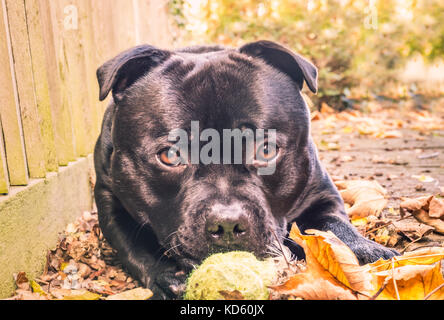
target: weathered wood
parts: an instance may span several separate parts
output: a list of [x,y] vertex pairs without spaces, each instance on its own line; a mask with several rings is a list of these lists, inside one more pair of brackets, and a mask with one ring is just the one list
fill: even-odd
[[99,102],[98,96],[99,94],[99,88],[96,76],[96,70],[99,63],[97,48],[101,45],[94,42],[94,17],[92,13],[91,0],[78,0],[74,3],[77,3],[79,8],[79,26],[83,43],[83,47],[85,59],[86,81],[89,91],[89,102],[92,124],[92,130],[91,132],[94,140],[98,137],[101,127],[101,120],[103,116],[103,109]]
[[148,43],[163,48],[168,48],[172,42],[172,33],[170,29],[171,27],[169,23],[168,12],[168,5],[167,1],[158,1],[132,0],[136,3],[135,7],[137,8],[136,13],[138,16],[137,20],[138,22],[135,27],[139,36],[138,42],[141,44]]
[[116,47],[114,48],[118,53],[136,45],[136,39],[134,23],[134,15],[133,2],[126,0],[114,0],[111,9],[113,16],[113,20],[112,26],[114,29],[114,34]]
[[9,179],[11,185],[27,185],[28,181],[28,175],[24,144],[22,134],[20,114],[18,107],[18,102],[15,96],[16,91],[14,74],[11,72],[12,64],[12,54],[10,44],[8,25],[5,14],[6,9],[4,0],[1,1],[0,20],[0,66],[0,77],[2,84],[0,87],[0,117],[3,127],[4,148],[7,155],[7,165],[9,169]]
[[77,156],[85,156],[92,152],[95,138],[92,132],[92,124],[86,79],[85,60],[83,48],[83,44],[77,21],[71,21],[69,17],[75,17],[78,12],[78,7],[68,0],[60,0],[56,1],[50,1],[51,13],[54,17],[53,22],[58,21],[54,26],[55,34],[60,39],[59,48],[57,53],[58,57],[62,84],[68,95],[74,133],[75,139],[75,150]]
[[53,23],[49,5],[49,0],[39,0],[45,47],[49,89],[53,122],[55,143],[58,161],[60,166],[66,166],[70,161],[74,161],[75,157],[73,136],[72,123],[67,94],[63,89],[63,87],[59,72],[59,62],[56,54],[56,50],[58,42],[54,37]]
[[46,176],[45,148],[41,134],[40,125],[41,119],[38,111],[36,98],[34,90],[34,84],[33,73],[30,49],[28,43],[29,42],[25,11],[25,6],[23,0],[6,0],[6,6],[13,53],[16,80],[24,137],[29,174],[33,178],[42,178]]
[[[104,6],[101,1],[92,1],[90,3],[92,11],[93,21],[93,31],[94,41],[96,45],[96,50],[98,62],[96,66],[96,69],[108,60],[115,56],[117,53],[113,30],[108,21],[112,21],[113,17],[112,13],[111,6]],[[110,94],[107,99],[100,103],[102,114],[105,110],[111,98]],[[98,100],[99,92],[93,93],[93,97]]]
[[40,131],[43,144],[46,167],[46,171],[58,171],[58,166],[54,136],[54,132],[50,104],[49,85],[46,64],[46,50],[43,35],[42,17],[40,11],[38,0],[25,0],[26,19],[28,30],[29,45],[30,49],[34,82],[34,87],[37,107],[40,118]]

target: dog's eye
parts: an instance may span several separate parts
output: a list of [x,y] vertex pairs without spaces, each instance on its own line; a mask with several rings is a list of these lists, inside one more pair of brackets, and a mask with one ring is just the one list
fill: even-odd
[[278,155],[279,153],[279,149],[277,145],[271,143],[271,142],[266,141],[260,145],[256,150],[256,160],[263,162],[268,162],[275,159]]
[[168,148],[161,151],[158,155],[158,160],[163,164],[172,167],[178,166],[182,163],[181,162],[182,159],[180,155],[180,151],[172,148]]

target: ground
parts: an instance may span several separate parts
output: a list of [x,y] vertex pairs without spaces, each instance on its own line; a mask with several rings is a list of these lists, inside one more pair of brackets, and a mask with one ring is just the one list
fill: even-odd
[[[377,181],[387,192],[388,203],[380,213],[356,224],[361,233],[370,238],[385,245],[394,247],[401,252],[406,252],[429,246],[443,247],[444,243],[444,236],[433,231],[431,227],[420,223],[408,213],[401,218],[400,205],[403,197],[413,198],[428,195],[444,196],[444,125],[443,108],[435,107],[430,110],[421,110],[398,105],[386,106],[375,103],[366,103],[357,109],[338,113],[326,106],[312,115],[312,135],[318,147],[320,159],[335,182],[355,180],[355,179]],[[104,299],[119,293],[130,291],[140,285],[123,270],[114,252],[106,243],[98,227],[96,213],[85,212],[77,222],[69,225],[61,236],[57,248],[48,252],[48,259],[44,274],[35,280],[27,279],[23,272],[15,275],[18,288],[13,299]],[[147,299],[150,294],[146,291],[129,297]]]

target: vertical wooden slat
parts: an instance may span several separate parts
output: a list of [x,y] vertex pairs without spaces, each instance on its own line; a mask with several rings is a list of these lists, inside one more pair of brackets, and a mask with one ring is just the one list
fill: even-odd
[[34,89],[34,85],[32,63],[31,58],[25,12],[25,6],[23,0],[6,0],[6,6],[14,60],[15,73],[24,137],[28,167],[30,176],[34,178],[42,178],[46,176],[45,149],[40,129],[40,119]]
[[116,40],[116,48],[117,52],[121,52],[136,45],[136,36],[134,30],[134,17],[133,2],[128,0],[113,0],[113,4],[111,7],[113,14],[112,26],[114,27],[114,36]]
[[[106,5],[104,6],[102,1],[91,1],[90,3],[93,17],[94,41],[96,44],[96,50],[98,58],[98,63],[96,68],[100,67],[104,63],[113,57],[118,54],[115,41],[112,24],[108,23],[108,21],[113,21],[113,17],[111,7],[113,6]],[[110,94],[107,99],[100,103],[102,114],[111,100]],[[98,99],[98,93],[96,93],[95,98]]]
[[50,1],[51,13],[53,16],[53,22],[58,21],[55,26],[56,34],[60,41],[60,46],[58,56],[62,82],[68,94],[71,112],[72,116],[73,130],[75,138],[75,150],[77,156],[86,156],[92,151],[94,143],[94,137],[92,133],[92,123],[89,104],[88,89],[86,81],[85,59],[83,49],[83,45],[79,29],[67,29],[64,23],[66,18],[64,9],[73,5],[73,1],[67,0],[59,0],[57,1]]
[[46,57],[46,64],[48,75],[48,82],[50,90],[50,97],[53,120],[55,143],[59,165],[66,166],[71,161],[75,160],[72,123],[67,93],[63,91],[62,81],[60,77],[58,59],[56,53],[58,42],[54,37],[53,23],[49,5],[49,0],[39,0],[45,47]]
[[103,114],[103,112],[98,100],[99,88],[96,76],[96,70],[99,63],[97,48],[100,44],[95,43],[94,38],[94,30],[93,26],[94,24],[91,4],[91,0],[76,0],[79,7],[79,26],[82,40],[85,59],[86,83],[88,84],[90,113],[92,122],[92,137],[95,141],[99,134],[101,126],[101,121]]
[[139,24],[137,27],[140,34],[140,41],[143,43],[148,43],[163,48],[167,48],[171,45],[172,39],[172,33],[170,29],[168,14],[168,3],[165,1],[156,1],[134,0],[139,2],[138,6],[139,8],[138,15],[139,13]]
[[27,185],[28,181],[28,175],[24,144],[22,134],[20,114],[16,97],[16,92],[14,72],[10,71],[13,67],[12,54],[10,44],[8,25],[6,18],[6,5],[5,0],[1,0],[0,21],[0,77],[1,81],[0,92],[0,118],[3,124],[3,128],[4,148],[7,155],[7,166],[9,169],[9,179],[11,185]]
[[58,171],[58,165],[54,137],[54,133],[50,103],[49,87],[46,63],[46,50],[43,35],[42,17],[40,11],[38,0],[25,0],[26,19],[28,28],[28,33],[34,82],[35,93],[37,106],[40,119],[40,130],[45,153],[46,171]]

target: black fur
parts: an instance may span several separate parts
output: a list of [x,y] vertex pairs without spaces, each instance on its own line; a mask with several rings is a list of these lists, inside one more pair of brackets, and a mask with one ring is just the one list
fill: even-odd
[[[157,299],[176,298],[181,297],[186,273],[212,252],[231,250],[248,250],[260,257],[267,256],[267,246],[273,243],[276,235],[281,239],[285,239],[289,224],[296,222],[301,229],[331,230],[354,251],[361,264],[392,257],[396,252],[363,238],[348,221],[341,198],[328,175],[321,165],[310,132],[309,111],[300,93],[304,81],[314,93],[317,89],[317,70],[311,63],[278,44],[267,41],[258,41],[236,49],[202,46],[173,51],[160,50],[151,46],[140,46],[123,53],[105,64],[97,71],[100,88],[100,98],[104,99],[112,89],[114,98],[105,114],[102,131],[95,148],[95,166],[97,174],[95,193],[101,229],[129,271],[145,285],[152,288]],[[213,128],[219,131],[238,127],[244,124],[261,129],[276,129],[280,152],[275,173],[269,176],[259,176],[252,165],[192,165],[169,168],[159,163],[157,156],[160,151],[169,146],[166,135],[175,128],[190,129],[191,120],[199,121],[200,129]],[[229,233],[230,239],[216,240],[211,220],[225,226],[237,222],[242,220],[242,230]],[[285,242],[297,252],[295,246]]]

